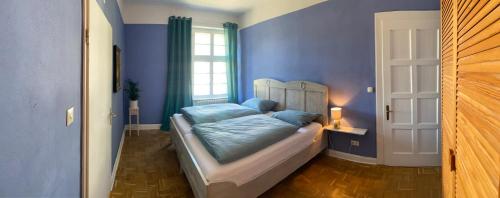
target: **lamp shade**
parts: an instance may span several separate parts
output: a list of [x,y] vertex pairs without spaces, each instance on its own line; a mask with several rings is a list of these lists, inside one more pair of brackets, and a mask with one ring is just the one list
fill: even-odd
[[335,108],[331,108],[331,115],[333,120],[340,120],[341,118],[341,110],[343,110],[339,107],[333,107]]

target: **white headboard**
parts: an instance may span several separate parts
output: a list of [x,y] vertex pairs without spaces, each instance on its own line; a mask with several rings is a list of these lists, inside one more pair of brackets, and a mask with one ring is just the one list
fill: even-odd
[[254,96],[258,98],[276,101],[278,104],[275,110],[278,111],[289,109],[322,114],[322,125],[328,125],[328,88],[323,85],[307,81],[297,81],[283,82],[272,79],[258,79],[254,81]]

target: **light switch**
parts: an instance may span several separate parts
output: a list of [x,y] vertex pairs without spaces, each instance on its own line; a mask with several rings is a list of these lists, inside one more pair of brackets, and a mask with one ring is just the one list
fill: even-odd
[[70,126],[74,121],[74,107],[70,107],[72,108],[67,109],[66,114],[66,126]]
[[372,87],[367,87],[367,92],[369,93],[373,93],[374,92],[374,88]]

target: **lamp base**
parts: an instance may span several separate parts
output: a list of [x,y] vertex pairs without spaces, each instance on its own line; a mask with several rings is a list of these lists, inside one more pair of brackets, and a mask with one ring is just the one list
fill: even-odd
[[333,128],[338,129],[340,128],[340,120],[333,120]]

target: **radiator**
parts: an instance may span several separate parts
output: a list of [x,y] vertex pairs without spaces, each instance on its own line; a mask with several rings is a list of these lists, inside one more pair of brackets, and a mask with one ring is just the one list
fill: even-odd
[[193,100],[193,105],[196,106],[203,105],[214,104],[227,103],[227,98],[216,98],[214,99],[203,99]]

